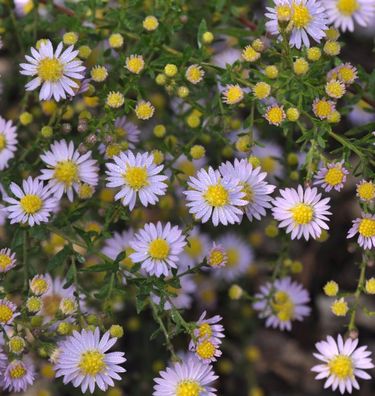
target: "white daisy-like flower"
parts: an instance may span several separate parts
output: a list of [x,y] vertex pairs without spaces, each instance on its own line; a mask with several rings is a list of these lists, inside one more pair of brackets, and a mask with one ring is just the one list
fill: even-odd
[[10,325],[16,317],[20,315],[20,313],[16,312],[17,308],[17,306],[12,302],[6,299],[0,299],[0,325],[4,327],[6,325]]
[[84,393],[89,389],[90,393],[94,392],[96,385],[100,390],[105,391],[110,387],[114,386],[114,380],[121,380],[119,373],[124,373],[126,370],[120,365],[126,361],[123,352],[107,352],[116,342],[118,338],[111,338],[109,332],[106,332],[101,338],[99,328],[96,328],[94,332],[85,330],[84,329],[80,332],[74,331],[72,336],[67,337],[60,345],[60,351],[57,362],[54,367],[56,373],[56,377],[63,377],[63,384],[71,382],[74,387],[81,387],[81,391]]
[[306,305],[310,300],[308,292],[301,284],[292,281],[290,277],[275,280],[274,284],[269,282],[260,287],[260,292],[255,295],[257,301],[253,304],[253,308],[260,312],[259,317],[266,318],[266,327],[278,328],[281,330],[286,330],[290,331],[292,328],[292,321],[296,320],[301,321],[310,314],[311,309]]
[[8,248],[4,248],[0,250],[0,273],[4,273],[8,271],[16,266],[16,256],[14,252],[13,252]]
[[84,183],[94,187],[98,184],[98,174],[99,168],[96,160],[92,159],[90,151],[82,155],[75,149],[72,141],[60,140],[53,143],[50,147],[50,151],[46,151],[41,156],[42,161],[47,165],[48,169],[42,169],[40,179],[49,181],[48,185],[51,189],[52,193],[60,200],[65,192],[69,200],[73,202],[74,191],[79,192],[80,186]]
[[140,134],[141,132],[137,125],[128,120],[126,116],[116,118],[114,125],[116,134],[120,142],[123,139],[128,142],[130,149],[134,149],[136,144],[139,142]]
[[375,4],[373,0],[323,0],[323,4],[325,8],[330,24],[334,24],[335,27],[340,29],[344,32],[347,30],[354,31],[354,22],[358,23],[361,27],[366,27],[375,13]]
[[123,206],[129,206],[130,211],[135,207],[137,195],[143,206],[147,207],[149,204],[154,205],[158,202],[159,196],[164,195],[168,185],[164,182],[168,177],[159,173],[163,170],[163,165],[155,165],[153,154],[145,153],[137,153],[135,156],[131,150],[113,157],[113,162],[107,163],[107,187],[115,188],[120,187],[121,189],[115,196],[116,200],[122,200]]
[[274,0],[275,8],[267,7],[266,17],[270,19],[266,24],[266,28],[272,35],[280,35],[278,20],[290,21],[292,28],[289,41],[290,46],[299,49],[304,45],[309,48],[310,44],[309,35],[314,41],[318,42],[325,37],[325,31],[327,28],[328,20],[324,9],[321,5],[319,1],[313,0]]
[[35,371],[34,366],[30,358],[25,358],[22,360],[14,360],[9,363],[5,369],[4,375],[2,381],[4,390],[7,390],[11,392],[21,392],[25,391],[28,387],[34,383]]
[[227,282],[231,282],[245,274],[254,261],[254,254],[249,244],[247,243],[237,234],[231,232],[224,235],[217,240],[217,244],[225,251],[225,266],[220,266],[217,264],[210,266],[215,268],[213,274],[214,276]]
[[328,163],[326,167],[322,167],[315,176],[315,180],[314,184],[319,185],[327,192],[332,191],[330,190],[334,189],[339,192],[343,187],[346,181],[346,177],[349,172],[343,165],[344,161],[338,162]]
[[243,209],[251,222],[255,218],[259,220],[266,215],[266,208],[271,208],[270,202],[272,199],[270,195],[276,187],[263,180],[267,177],[267,172],[261,172],[261,167],[253,168],[251,164],[245,159],[239,160],[235,158],[234,163],[229,162],[223,163],[219,166],[219,170],[223,177],[236,178],[246,196],[243,198],[249,202]]
[[195,342],[189,346],[190,351],[194,353],[197,358],[204,363],[207,364],[217,361],[217,358],[221,356],[223,352],[219,349],[220,347],[220,341],[212,337],[206,337],[204,338],[200,338]]
[[32,56],[26,55],[25,57],[28,63],[20,63],[22,70],[19,72],[25,76],[37,76],[26,85],[26,90],[31,91],[41,86],[39,97],[40,100],[49,100],[53,97],[57,102],[61,99],[66,99],[66,93],[72,96],[75,95],[74,89],[79,88],[79,84],[75,80],[80,80],[84,78],[84,74],[85,68],[82,64],[81,60],[77,58],[79,50],[74,50],[72,45],[63,51],[63,42],[59,43],[55,51],[50,40],[46,40],[41,42],[39,50],[32,47],[31,52]]
[[16,149],[16,145],[18,141],[17,139],[16,128],[10,120],[6,120],[0,116],[0,171],[1,171],[8,167],[8,163],[10,159],[14,158],[15,153]]
[[146,224],[142,230],[135,234],[134,239],[130,243],[131,248],[135,250],[129,257],[136,263],[140,262],[142,268],[150,275],[155,275],[159,277],[162,275],[167,276],[171,274],[171,268],[177,268],[177,262],[180,254],[186,244],[186,240],[181,231],[177,226],[173,226],[168,222],[164,227],[159,221],[156,225],[152,223]]
[[101,252],[113,260],[117,258],[119,254],[125,252],[125,258],[121,262],[122,266],[126,268],[126,269],[130,269],[133,265],[133,260],[128,256],[135,251],[131,248],[130,243],[134,238],[134,234],[133,230],[127,230],[129,231],[124,231],[120,233],[115,232],[111,238],[105,240],[105,244]]
[[175,363],[164,371],[159,372],[160,376],[154,379],[155,382],[153,396],[183,396],[187,395],[198,396],[216,396],[216,390],[211,385],[218,377],[214,373],[211,365],[205,364],[196,358],[191,357],[179,363]]
[[354,340],[350,338],[344,341],[341,335],[338,335],[337,342],[333,337],[329,336],[324,340],[319,342],[315,345],[318,352],[313,354],[313,356],[324,363],[314,366],[311,370],[317,373],[316,380],[325,379],[324,389],[331,387],[334,392],[337,388],[343,395],[345,392],[352,393],[353,388],[359,390],[360,388],[357,378],[368,380],[372,378],[365,370],[374,368],[371,357],[371,352],[367,350],[367,346],[358,347],[358,338]]
[[4,200],[7,204],[5,208],[8,214],[8,218],[11,224],[18,223],[28,224],[31,227],[37,224],[48,222],[51,214],[56,208],[58,204],[58,201],[49,187],[44,185],[43,181],[30,177],[22,182],[22,187],[12,182],[9,188],[16,198],[9,197],[5,197]]
[[183,252],[180,257],[180,263],[182,268],[186,269],[191,268],[201,263],[204,259],[209,251],[210,241],[209,237],[205,234],[200,232],[198,227],[194,227],[190,232],[187,238],[187,244],[185,247]]
[[279,190],[281,196],[276,198],[273,202],[274,207],[272,209],[274,218],[280,222],[278,227],[286,228],[286,232],[291,234],[291,239],[301,239],[303,236],[307,241],[311,237],[315,239],[319,238],[322,229],[330,229],[326,223],[330,219],[326,216],[331,214],[328,203],[330,198],[321,199],[321,194],[317,192],[317,188],[312,188],[308,187],[304,190],[300,184],[297,189],[288,188]]
[[358,244],[365,249],[371,249],[375,248],[375,216],[368,213],[362,213],[361,218],[358,218],[352,221],[353,224],[348,233],[347,238],[352,238],[358,233],[359,235],[358,240]]
[[198,171],[196,177],[190,177],[188,183],[190,189],[183,192],[186,196],[188,202],[189,212],[204,223],[212,217],[212,223],[216,226],[220,223],[225,225],[229,224],[240,223],[242,218],[242,211],[241,207],[249,204],[245,199],[245,194],[242,190],[242,187],[233,179],[224,179],[218,171],[209,166],[208,171],[202,169]]

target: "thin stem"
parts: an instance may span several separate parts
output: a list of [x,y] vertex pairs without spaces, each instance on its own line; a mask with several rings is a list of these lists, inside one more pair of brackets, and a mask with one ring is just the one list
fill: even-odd
[[359,305],[359,301],[361,294],[362,289],[365,281],[366,267],[367,264],[365,255],[363,255],[362,261],[360,265],[360,275],[355,293],[354,294],[354,305],[351,313],[349,325],[348,326],[348,330],[351,331],[356,329],[355,321],[356,317],[357,310]]
[[25,229],[23,235],[23,261],[24,281],[24,287],[26,292],[28,290],[29,272],[29,267],[27,254],[28,246],[28,231],[29,230]]

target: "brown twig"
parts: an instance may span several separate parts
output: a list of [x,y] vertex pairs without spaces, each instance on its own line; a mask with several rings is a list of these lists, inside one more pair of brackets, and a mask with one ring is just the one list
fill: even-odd
[[[75,14],[76,13],[72,10],[64,6],[53,3],[53,6],[59,11],[69,16],[74,16]],[[49,2],[46,0],[39,0],[39,2],[43,4],[47,4]]]
[[[372,99],[365,96],[362,96],[361,99],[368,104],[374,108],[375,108],[375,100]],[[349,91],[354,94],[358,94],[358,92],[356,92],[354,88],[350,87],[348,87],[348,91]]]
[[240,23],[254,31],[257,29],[257,25],[253,22],[242,16],[238,18],[238,19]]

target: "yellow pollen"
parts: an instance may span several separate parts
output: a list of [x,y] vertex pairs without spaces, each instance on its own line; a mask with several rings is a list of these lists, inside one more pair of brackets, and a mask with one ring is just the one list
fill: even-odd
[[214,267],[219,265],[223,263],[225,256],[223,252],[217,249],[212,251],[209,258],[209,264]]
[[215,345],[210,341],[208,340],[206,340],[200,343],[199,343],[196,349],[196,354],[203,359],[211,359],[214,357],[216,349]]
[[71,187],[73,183],[78,181],[79,180],[78,175],[78,167],[74,162],[70,160],[68,160],[64,161],[58,162],[55,168],[54,177],[60,182],[64,183],[66,187]]
[[360,198],[364,200],[370,200],[374,199],[375,195],[375,184],[371,182],[367,182],[360,184],[357,188],[357,192]]
[[229,193],[221,184],[217,184],[215,185],[211,185],[209,186],[204,194],[204,198],[209,205],[213,207],[222,207],[228,204],[229,202]]
[[211,326],[207,323],[203,323],[199,328],[199,332],[198,337],[201,338],[211,337],[212,335],[212,331]]
[[334,80],[332,80],[326,84],[326,88],[325,89],[327,94],[331,97],[337,99],[341,98],[345,93],[345,88],[343,84],[338,81]]
[[291,208],[292,217],[295,223],[299,225],[302,225],[310,223],[313,217],[314,212],[312,207],[308,204],[300,203]]
[[79,366],[78,364],[80,370],[83,375],[95,376],[99,374],[106,366],[104,360],[104,356],[100,351],[93,349],[95,350],[89,350],[83,353],[82,354],[80,359]]
[[142,56],[133,55],[126,59],[126,67],[129,71],[133,73],[138,74],[143,70],[144,66],[144,61],[142,57]]
[[277,16],[278,21],[289,21],[291,16],[291,8],[287,5],[281,5],[276,8]]
[[176,392],[176,396],[199,396],[201,392],[202,389],[198,382],[193,380],[185,380],[180,382],[177,386]]
[[187,69],[186,74],[186,76],[187,80],[193,84],[195,84],[199,83],[202,79],[204,75],[204,71],[197,65],[192,65]]
[[362,236],[370,238],[375,237],[375,219],[365,218],[361,220],[359,226],[359,232]]
[[149,182],[148,181],[148,175],[147,171],[145,167],[128,167],[123,177],[124,177],[125,182],[133,189],[137,191],[138,191],[142,188],[148,186]]
[[50,317],[54,317],[58,311],[61,300],[61,296],[60,296],[56,294],[54,294],[50,295],[44,296],[42,300],[43,304],[43,313],[48,316]]
[[285,116],[285,114],[282,108],[277,106],[273,106],[267,111],[265,116],[269,123],[275,125],[280,125],[283,120],[284,120]]
[[161,260],[163,260],[167,258],[170,250],[170,247],[167,241],[163,239],[159,238],[158,238],[150,242],[148,250],[149,255],[154,259]]
[[332,112],[333,110],[332,106],[328,101],[324,100],[320,100],[316,103],[315,108],[315,112],[317,116],[321,118],[325,118],[329,116]]
[[12,379],[18,379],[23,378],[26,374],[27,371],[26,370],[24,366],[20,363],[17,363],[9,370],[9,374]]
[[225,102],[228,104],[235,104],[239,102],[243,99],[244,94],[242,89],[237,85],[233,85],[235,86],[229,86],[225,92],[224,93]]
[[23,210],[26,214],[34,214],[39,211],[42,207],[43,203],[42,199],[39,196],[31,194],[27,194],[29,195],[26,195],[20,199],[20,204]]
[[9,256],[4,254],[0,254],[0,269],[3,271],[5,271],[8,266],[11,265],[12,261],[10,257]]
[[7,142],[6,141],[5,135],[2,133],[0,133],[0,152],[4,150],[6,146]]
[[271,306],[280,321],[288,321],[294,318],[294,304],[293,302],[287,293],[283,291],[277,291],[275,294],[271,303]]
[[341,355],[337,355],[328,362],[328,366],[330,371],[330,374],[342,380],[348,378],[352,378],[353,374],[353,366],[351,358],[349,356]]
[[356,77],[356,73],[350,68],[344,66],[340,68],[337,73],[339,78],[345,83],[349,83],[353,81]]
[[324,178],[324,181],[328,184],[332,186],[335,186],[343,182],[344,175],[343,171],[339,168],[335,167],[329,169],[328,170]]
[[185,248],[186,253],[190,256],[194,258],[197,258],[202,254],[203,248],[202,244],[199,238],[195,237],[191,237],[189,238],[188,239],[189,243]]
[[238,250],[235,248],[230,248],[226,250],[227,258],[228,258],[227,265],[230,267],[234,267],[238,265],[239,258],[240,258]]
[[44,81],[55,82],[56,82],[62,78],[63,74],[64,67],[60,60],[59,60],[55,58],[45,58],[40,61],[37,69],[37,73],[40,79]]
[[37,294],[41,294],[45,293],[48,289],[48,284],[46,280],[44,279],[34,279],[31,283],[31,285],[30,285],[33,291]]
[[308,9],[305,5],[301,4],[297,5],[296,3],[293,7],[293,12],[292,19],[294,27],[298,29],[306,28],[311,20],[311,18],[312,18]]
[[1,304],[0,307],[0,322],[1,324],[5,324],[9,322],[12,318],[13,316],[13,312],[11,308],[4,304]]
[[350,16],[354,14],[353,13],[359,9],[359,5],[357,0],[338,0],[337,4],[337,8],[341,13],[342,14],[346,16]]

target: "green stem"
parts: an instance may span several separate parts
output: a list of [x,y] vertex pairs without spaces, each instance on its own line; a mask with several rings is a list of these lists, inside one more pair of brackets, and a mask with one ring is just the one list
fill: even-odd
[[367,266],[365,255],[363,255],[363,257],[362,261],[360,265],[360,276],[358,281],[357,288],[354,294],[354,304],[352,310],[348,327],[348,330],[351,331],[356,329],[355,323],[356,315],[358,308],[362,289],[365,282],[366,264]]
[[23,235],[23,261],[24,281],[24,287],[26,292],[28,290],[29,276],[29,266],[27,257],[28,243],[28,231],[29,230],[25,229]]

